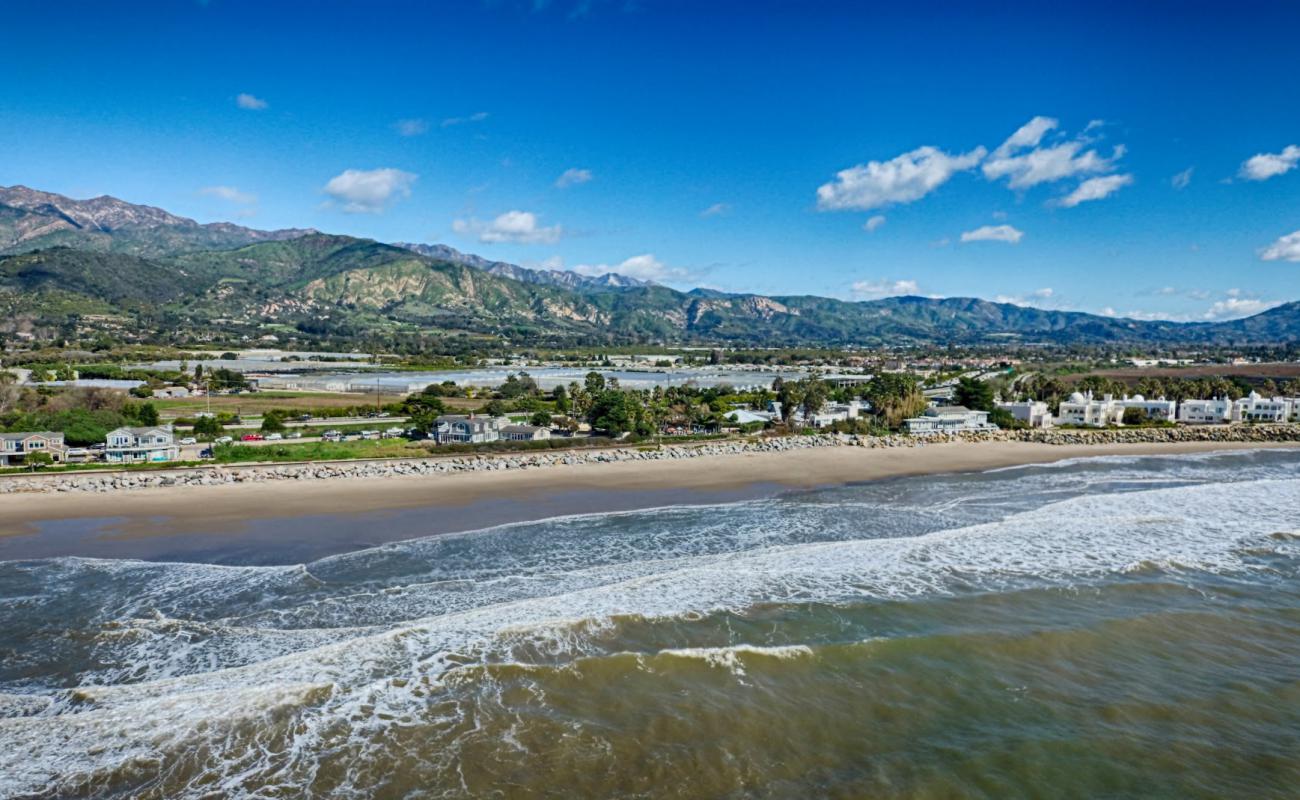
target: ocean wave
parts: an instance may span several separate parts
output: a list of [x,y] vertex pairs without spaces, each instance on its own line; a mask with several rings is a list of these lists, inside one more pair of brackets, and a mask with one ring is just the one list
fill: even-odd
[[[1294,530],[1300,516],[1300,480],[1275,477],[1221,484],[1217,468],[1198,467],[1201,482],[1191,486],[1140,488],[1033,503],[1023,493],[1001,505],[988,500],[1009,489],[966,479],[930,482],[944,511],[908,533],[882,529],[872,510],[888,505],[866,489],[838,489],[851,504],[842,509],[797,498],[569,518],[375,548],[302,567],[223,567],[67,560],[32,567],[51,579],[45,598],[51,609],[84,601],[88,610],[66,621],[87,631],[98,667],[76,675],[78,686],[36,693],[42,700],[5,702],[16,714],[0,720],[0,794],[68,791],[134,763],[186,758],[232,796],[241,794],[247,775],[272,773],[299,782],[316,773],[321,753],[352,752],[380,740],[393,724],[459,726],[465,720],[443,682],[480,664],[555,664],[627,651],[617,619],[680,620],[725,612],[743,617],[762,604],[829,604],[1088,585],[1139,571],[1231,573],[1257,569],[1256,556],[1267,532]],[[741,642],[651,648],[637,656],[650,663],[689,659],[743,678],[755,659],[803,659],[816,655],[811,643]],[[983,508],[984,522],[933,529],[948,517],[962,518],[962,496]],[[264,724],[262,756],[246,749],[248,726]],[[203,794],[187,785],[167,785],[175,795]],[[222,755],[237,739],[244,755],[235,760]],[[1116,467],[1111,482],[1139,478]]]

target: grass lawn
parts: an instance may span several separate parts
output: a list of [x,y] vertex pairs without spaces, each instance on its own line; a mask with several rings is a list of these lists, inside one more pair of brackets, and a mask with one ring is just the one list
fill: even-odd
[[235,444],[216,447],[214,454],[216,463],[232,463],[256,461],[300,461],[417,457],[431,454],[431,448],[428,444],[397,439],[383,440],[364,440],[347,442],[301,441],[258,446]]

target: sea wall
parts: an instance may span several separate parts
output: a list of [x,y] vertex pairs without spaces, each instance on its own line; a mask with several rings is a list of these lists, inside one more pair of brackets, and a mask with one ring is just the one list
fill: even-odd
[[1239,443],[1243,442],[1300,443],[1300,424],[1234,425],[1164,428],[1129,428],[1109,430],[1009,430],[917,437],[905,435],[865,436],[834,434],[776,437],[652,447],[634,446],[589,450],[549,451],[432,457],[416,459],[249,465],[218,465],[157,471],[109,471],[62,474],[58,473],[0,476],[0,495],[21,492],[106,492],[155,487],[210,485],[281,480],[294,481],[341,478],[366,478],[530,469],[561,465],[647,461],[666,461],[710,456],[776,452],[823,447],[900,448],[955,442],[1028,442],[1052,445],[1068,445],[1195,442]]

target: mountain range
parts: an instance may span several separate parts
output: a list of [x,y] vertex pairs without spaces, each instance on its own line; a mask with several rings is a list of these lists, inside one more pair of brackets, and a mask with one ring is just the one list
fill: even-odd
[[591,276],[566,271],[530,269],[463,253],[443,244],[386,243],[301,229],[262,231],[226,223],[204,224],[154,208],[107,197],[77,200],[20,186],[0,189],[0,312],[58,324],[91,314],[133,318],[154,328],[247,335],[270,332],[351,338],[410,333],[466,334],[497,337],[514,343],[606,342],[725,343],[755,345],[841,345],[1015,343],[1087,344],[1118,343],[1245,345],[1300,342],[1300,302],[1283,305],[1248,318],[1210,324],[1134,320],[962,298],[895,297],[858,302],[811,296],[767,296],[700,290],[685,292],[615,274]]

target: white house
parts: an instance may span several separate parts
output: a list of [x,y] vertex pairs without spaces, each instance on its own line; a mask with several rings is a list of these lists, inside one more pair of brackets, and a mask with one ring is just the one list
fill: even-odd
[[66,450],[64,434],[60,432],[41,431],[43,432],[26,432],[0,433],[0,467],[16,466],[22,463],[28,455],[42,452],[49,453],[54,462],[62,462],[65,458]]
[[1179,422],[1187,424],[1219,424],[1228,422],[1232,419],[1233,403],[1226,398],[1214,398],[1212,399],[1188,399],[1179,403],[1177,417]]
[[106,438],[105,457],[106,462],[123,463],[161,462],[177,460],[180,449],[176,446],[171,426],[164,427],[125,427],[110,431]]
[[1080,426],[1099,427],[1121,424],[1124,408],[1109,394],[1100,400],[1094,399],[1091,392],[1085,393],[1074,392],[1068,399],[1061,402],[1056,420],[1057,424],[1067,424]]
[[927,409],[920,417],[905,419],[905,425],[908,432],[915,435],[923,435],[969,431],[998,430],[997,426],[988,421],[988,412],[968,409],[963,406],[938,406]]
[[510,422],[507,418],[469,415],[442,415],[435,420],[434,435],[439,444],[486,443],[501,440],[501,428]]
[[504,440],[517,441],[532,441],[549,440],[551,436],[550,428],[530,425],[515,425],[505,425],[500,428],[500,438]]
[[1258,393],[1252,391],[1250,395],[1239,399],[1234,402],[1232,412],[1233,421],[1256,422],[1287,422],[1292,415],[1292,402],[1287,398],[1278,397],[1268,398],[1261,397]]
[[1048,428],[1053,426],[1053,417],[1046,402],[1029,400],[1013,402],[1000,402],[996,404],[998,408],[1007,412],[1015,419],[1024,422],[1033,428]]
[[1126,397],[1118,402],[1123,409],[1134,408],[1140,409],[1148,420],[1171,421],[1176,418],[1176,401],[1168,400],[1161,398],[1148,400],[1139,394],[1132,397]]

